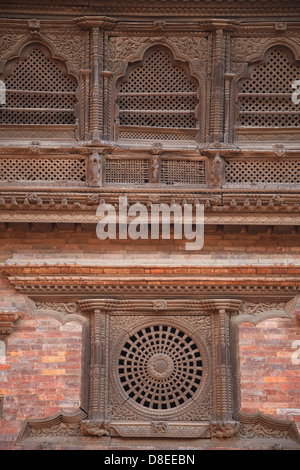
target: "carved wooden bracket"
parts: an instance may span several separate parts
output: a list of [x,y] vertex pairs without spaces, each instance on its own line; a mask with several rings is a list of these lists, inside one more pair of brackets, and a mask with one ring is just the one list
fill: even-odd
[[7,336],[13,332],[14,327],[14,323],[22,316],[22,312],[15,310],[17,309],[11,309],[7,308],[5,309],[0,309],[0,340],[4,340]]
[[286,305],[286,309],[287,313],[291,316],[293,323],[298,333],[299,332],[300,334],[300,295],[298,295]]

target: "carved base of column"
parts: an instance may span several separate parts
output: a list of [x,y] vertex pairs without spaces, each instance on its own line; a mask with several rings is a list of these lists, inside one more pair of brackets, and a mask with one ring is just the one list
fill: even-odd
[[291,449],[300,450],[300,435],[294,422],[271,418],[261,413],[249,414],[237,412],[232,420],[225,422],[199,422],[191,423],[183,422],[151,421],[147,422],[121,421],[110,422],[106,421],[88,420],[85,412],[80,409],[72,414],[60,413],[51,417],[26,421],[19,435],[15,445],[17,448],[30,449],[84,449],[91,446],[104,449],[121,443],[128,445],[132,448],[145,446],[153,449],[160,448],[165,438],[169,444],[172,439],[172,449],[175,444],[178,448],[191,447],[195,449],[222,448],[247,449]]

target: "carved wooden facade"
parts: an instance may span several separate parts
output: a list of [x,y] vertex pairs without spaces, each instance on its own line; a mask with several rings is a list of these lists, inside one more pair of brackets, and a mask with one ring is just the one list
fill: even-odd
[[[5,83],[6,101],[0,107],[0,221],[7,223],[97,223],[96,210],[100,202],[116,204],[119,195],[126,195],[129,203],[204,204],[206,225],[300,226],[300,106],[292,101],[292,83],[300,77],[300,24],[294,16],[300,7],[293,1],[253,2],[168,2],[128,1],[125,6],[114,0],[110,1],[86,2],[85,10],[61,1],[56,14],[46,5],[44,19],[35,3],[24,2],[22,20],[12,4],[0,5],[0,79]],[[261,414],[247,415],[240,412],[239,360],[237,347],[238,325],[247,320],[255,324],[263,318],[293,318],[298,327],[297,308],[300,279],[288,268],[283,284],[281,275],[247,275],[246,265],[237,269],[230,282],[215,268],[209,277],[199,271],[193,278],[187,270],[175,279],[149,276],[140,287],[126,274],[108,277],[104,284],[101,274],[91,275],[87,267],[72,268],[46,265],[22,265],[6,262],[1,267],[16,290],[28,297],[31,310],[66,321],[74,320],[83,324],[84,351],[81,406],[77,413],[27,421],[16,443],[21,446],[59,436],[77,439],[120,437],[203,439],[217,446],[250,446],[298,448],[300,440],[294,423],[271,419]],[[18,318],[18,312],[4,313],[0,316],[1,338]],[[153,20],[146,16],[153,10]]]

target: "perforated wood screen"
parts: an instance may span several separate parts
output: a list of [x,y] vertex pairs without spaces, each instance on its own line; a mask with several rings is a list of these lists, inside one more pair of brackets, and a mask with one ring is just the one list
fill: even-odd
[[240,85],[240,90],[238,103],[239,111],[239,125],[243,127],[260,127],[273,128],[280,127],[285,128],[300,127],[300,115],[299,106],[293,103],[292,99],[292,83],[300,77],[300,66],[293,63],[289,53],[284,48],[276,47],[267,52],[266,63],[258,65],[252,69],[251,77],[243,80]]
[[138,405],[155,410],[165,410],[175,408],[185,403],[191,399],[199,388],[202,376],[202,364],[201,353],[198,347],[188,334],[177,328],[167,325],[153,325],[138,331],[129,338],[123,346],[118,364],[118,373],[120,382],[126,394]]
[[164,159],[161,163],[161,182],[170,185],[178,183],[187,184],[191,184],[206,185],[206,180],[205,161],[182,160],[178,159],[179,160]]
[[[162,50],[154,50],[145,59],[142,64],[130,71],[128,78],[120,84],[117,103],[119,107],[119,137],[123,139],[137,138],[141,139],[186,140],[195,139],[196,134],[197,122],[195,115],[195,109],[198,102],[196,85],[189,80],[185,70],[174,64],[168,53]],[[185,134],[184,130],[190,131]],[[174,133],[174,129],[179,131]]]
[[289,159],[279,161],[277,160],[265,160],[261,159],[259,160],[228,160],[226,163],[226,183],[241,184],[245,183],[250,184],[264,183],[271,184],[300,184],[300,161]]
[[[147,158],[142,159],[114,158],[111,159],[107,158],[105,164],[105,182],[109,184],[133,184],[135,183],[142,184],[151,182],[150,173],[151,162]],[[206,185],[206,166],[205,161],[184,159],[161,159],[161,172],[160,183],[170,185],[178,184],[195,185]]]
[[147,183],[149,180],[149,164],[147,159],[107,159],[105,165],[106,169],[105,174],[105,179],[106,183]]
[[42,158],[0,158],[0,181],[8,183],[27,182],[34,182],[45,183],[49,182],[54,183],[68,183],[84,184],[86,181],[86,160],[83,158],[78,159],[74,158],[49,158],[46,157]]
[[62,125],[75,123],[74,108],[77,100],[75,94],[77,85],[76,80],[64,75],[57,64],[53,62],[50,58],[46,57],[42,51],[38,49],[34,49],[27,58],[19,61],[15,66],[11,74],[5,78],[6,92],[6,102],[4,106],[0,106],[0,124],[14,124],[18,125],[39,124],[57,124]]

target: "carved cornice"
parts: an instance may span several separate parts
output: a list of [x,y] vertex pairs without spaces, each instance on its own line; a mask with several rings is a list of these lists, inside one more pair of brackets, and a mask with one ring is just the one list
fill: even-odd
[[157,189],[153,187],[134,189],[124,187],[116,188],[98,188],[94,190],[83,188],[52,188],[51,192],[36,188],[24,187],[11,189],[7,186],[2,188],[0,195],[0,222],[48,222],[99,223],[96,212],[100,202],[114,205],[118,204],[120,195],[127,195],[129,205],[137,203],[145,204],[150,207],[150,203],[180,204],[203,204],[205,209],[205,224],[212,224],[286,225],[300,225],[300,200],[298,190],[239,189],[225,188],[216,190],[206,189],[196,189],[192,192],[188,189]]
[[95,15],[99,14],[99,10],[106,15],[116,15],[120,17],[131,15],[138,17],[147,17],[155,15],[170,16],[178,16],[198,18],[217,17],[240,17],[275,16],[280,18],[288,16],[293,18],[299,13],[299,9],[295,6],[295,2],[288,0],[281,1],[277,0],[268,2],[259,2],[259,0],[250,2],[226,1],[221,2],[210,0],[190,0],[183,3],[178,0],[149,1],[128,0],[125,5],[116,0],[105,0],[94,2],[83,2],[78,0],[74,2],[56,2],[46,6],[36,2],[30,2],[20,0],[16,2],[10,2],[0,6],[0,10],[3,14],[18,17],[21,10],[23,15],[35,15],[46,14],[55,18],[58,14],[71,17],[81,15],[84,9],[85,14],[90,15]]
[[191,267],[175,267],[139,266],[139,274],[135,274],[136,267],[132,266],[130,275],[127,268],[107,266],[85,266],[62,264],[21,265],[9,263],[1,266],[1,271],[6,274],[15,289],[36,301],[58,302],[58,299],[105,299],[116,299],[125,298],[130,299],[149,298],[153,299],[183,298],[190,297],[194,299],[210,298],[215,299],[234,298],[246,300],[264,298],[264,302],[274,302],[274,297],[279,302],[286,302],[291,300],[299,293],[300,285],[299,268],[292,266],[266,268],[262,266],[240,266],[228,269],[216,266],[212,267],[194,268],[191,273]]

